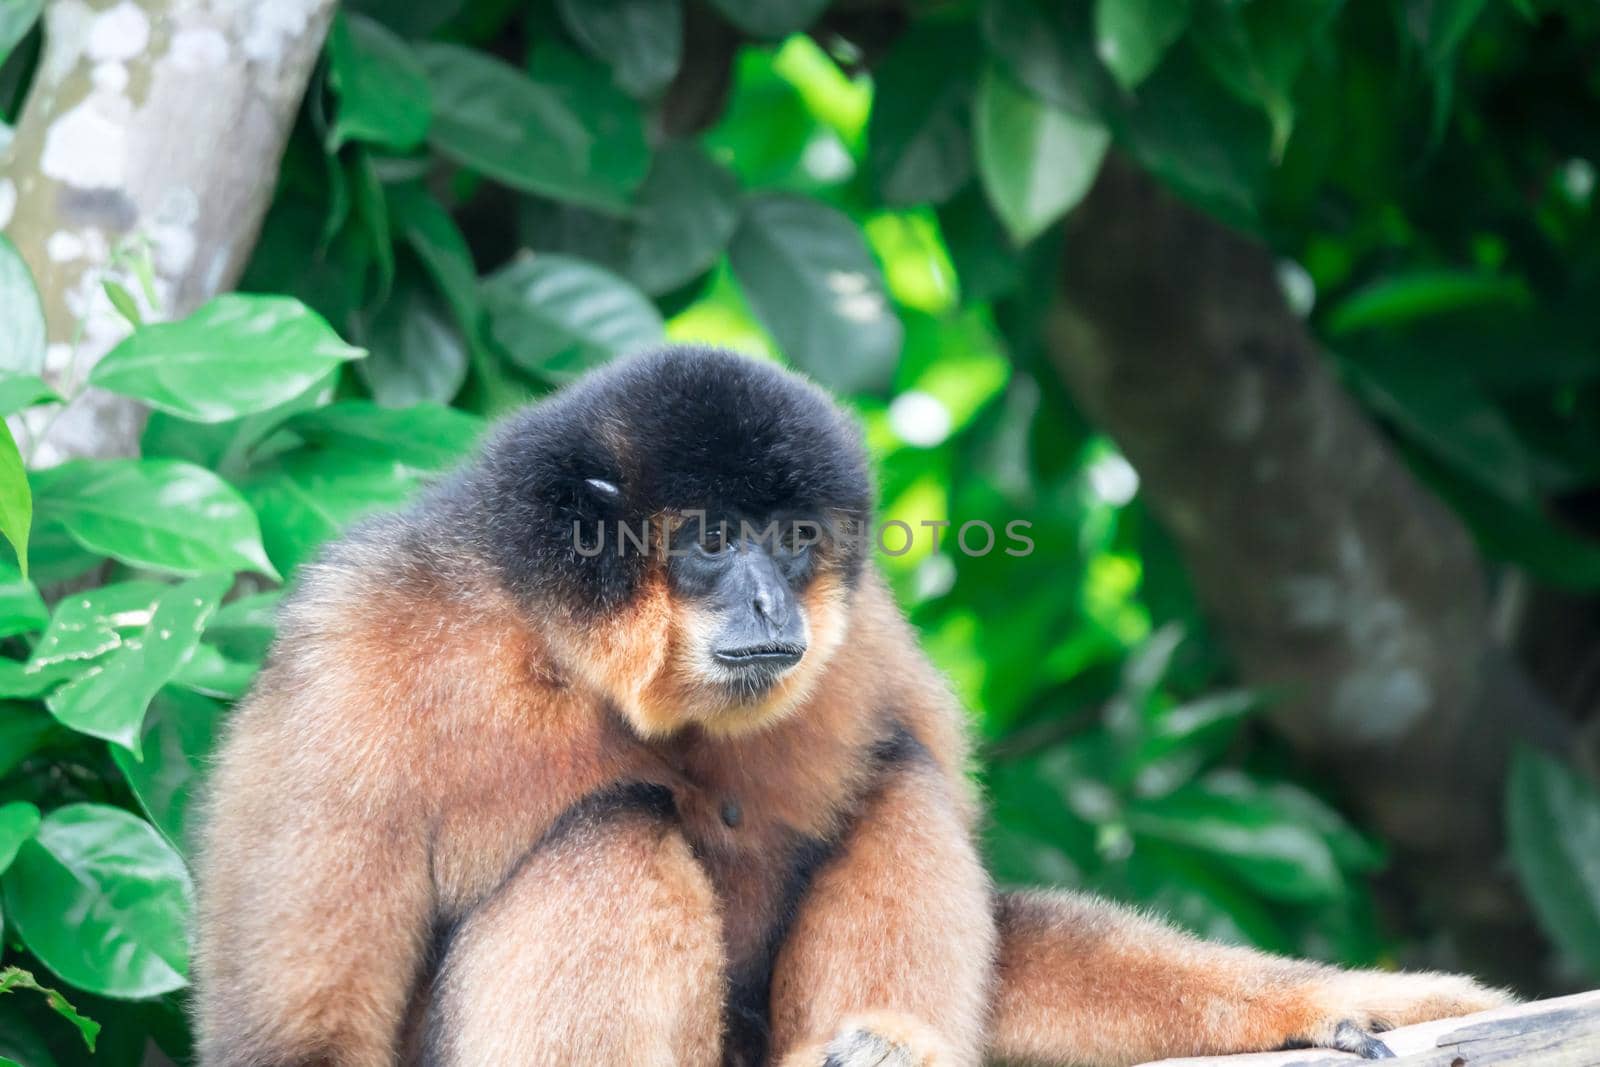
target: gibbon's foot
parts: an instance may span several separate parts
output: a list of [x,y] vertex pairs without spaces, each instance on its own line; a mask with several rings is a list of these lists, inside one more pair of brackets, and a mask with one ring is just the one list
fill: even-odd
[[1367,971],[1337,973],[1312,987],[1311,1004],[1314,1020],[1290,1045],[1334,1048],[1370,1059],[1394,1058],[1394,1053],[1375,1035],[1397,1027],[1491,1010],[1511,1003],[1515,1000],[1505,992],[1484,987],[1471,979],[1456,975],[1432,973],[1392,973]]
[[801,1050],[784,1060],[784,1067],[954,1067],[959,1062],[944,1040],[927,1025],[910,1016],[888,1012],[877,1012],[846,1019],[834,1037],[820,1045]]

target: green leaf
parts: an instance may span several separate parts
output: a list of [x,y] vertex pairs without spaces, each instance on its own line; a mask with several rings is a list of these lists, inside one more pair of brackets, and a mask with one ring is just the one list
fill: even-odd
[[1280,159],[1295,122],[1294,85],[1314,41],[1323,35],[1326,25],[1338,11],[1343,0],[1258,0],[1244,5],[1207,5],[1201,9],[1207,17],[1198,19],[1195,40],[1213,70],[1235,94],[1264,108],[1272,127],[1272,156]]
[[480,310],[477,293],[477,275],[472,256],[464,238],[446,209],[420,185],[407,184],[390,188],[388,198],[395,225],[439,287],[469,343],[475,343]]
[[1166,52],[1187,27],[1190,15],[1190,0],[1095,0],[1095,41],[1097,54],[1125,90],[1135,88],[1154,70]]
[[1270,796],[1257,791],[1220,790],[1199,782],[1159,798],[1133,800],[1127,811],[1127,821],[1134,834],[1198,850],[1221,860],[1236,876],[1270,898],[1289,901],[1325,901],[1337,898],[1344,890],[1344,882],[1326,839],[1300,821],[1298,812],[1284,811]]
[[286,573],[308,559],[320,545],[338,536],[350,523],[373,512],[393,509],[405,503],[421,484],[420,472],[389,459],[351,452],[296,450],[261,465],[241,487],[260,515],[264,541],[272,560]]
[[667,144],[657,152],[649,175],[639,191],[637,209],[621,272],[648,293],[659,295],[682,286],[714,266],[731,238],[739,221],[740,195],[737,181],[690,140]]
[[[11,52],[33,27],[42,13],[44,0],[0,0],[0,64],[4,64]],[[9,302],[0,295],[0,307],[6,307]]]
[[433,88],[436,109],[429,140],[439,152],[510,187],[615,212],[625,211],[631,191],[644,179],[649,165],[649,152],[637,108],[624,97],[625,109],[602,97],[573,101],[574,91],[551,77],[568,72],[566,63],[557,60],[533,77],[477,51],[454,45],[431,43],[418,47]]
[[981,80],[977,96],[976,137],[979,172],[990,201],[1018,245],[1031,241],[1080,201],[1094,182],[1111,137],[1100,123],[1081,119],[1026,94],[992,69]]
[[402,409],[387,408],[363,401],[345,401],[295,417],[285,427],[310,443],[391,460],[425,471],[443,470],[457,464],[469,454],[484,428],[484,419],[452,408],[425,403]]
[[1507,815],[1510,850],[1513,863],[1541,922],[1556,944],[1583,964],[1594,976],[1600,976],[1600,792],[1594,784],[1550,757],[1526,748],[1515,753],[1507,789]]
[[204,636],[205,641],[232,659],[259,664],[263,662],[275,632],[277,608],[282,596],[280,589],[237,598],[222,606],[214,617]]
[[46,625],[49,615],[42,598],[34,583],[21,577],[16,569],[0,563],[0,638],[39,630]]
[[1449,66],[1454,54],[1487,4],[1487,0],[1406,0],[1403,10],[1405,22],[1413,38],[1422,46],[1427,62],[1437,70]]
[[829,0],[712,0],[713,5],[735,26],[753,36],[760,38],[779,38],[805,29],[821,14]]
[[46,403],[61,403],[62,399],[55,389],[38,376],[31,374],[6,374],[0,375],[0,416],[7,416],[36,405]]
[[431,92],[426,71],[407,43],[380,23],[359,14],[340,12],[335,18],[328,35],[329,85],[340,99],[337,115],[327,138],[330,149],[336,150],[349,139],[377,143],[399,151],[409,151],[424,141],[431,117]]
[[481,292],[491,336],[512,362],[553,382],[565,382],[608,360],[658,344],[664,338],[664,325],[653,303],[624,279],[589,263],[565,255],[523,255],[484,280]]
[[255,515],[236,490],[207,470],[178,460],[122,460],[76,461],[34,475],[39,484],[41,513],[47,510],[83,548],[128,564],[186,576],[223,571],[255,570],[269,577],[279,577],[262,548],[260,528]]
[[[41,302],[29,269],[12,242],[0,233],[0,371],[36,375],[43,370],[46,348],[46,324]],[[4,18],[0,15],[0,32],[4,31]]]
[[156,602],[149,622],[140,634],[123,639],[120,647],[52,694],[45,703],[60,722],[78,732],[107,740],[131,750],[136,758],[142,758],[140,746],[145,712],[156,693],[191,659],[207,621],[232,583],[231,574],[204,576],[167,588]]
[[558,5],[563,20],[577,42],[610,67],[617,86],[635,97],[651,97],[666,87],[676,75],[682,58],[683,20],[681,0],[560,0]]
[[161,583],[148,580],[115,583],[64,596],[58,601],[45,630],[28,660],[27,669],[31,674],[67,662],[86,663],[122,646],[122,631],[144,628],[149,622],[156,603],[168,587]]
[[849,217],[812,199],[778,194],[751,199],[728,251],[733,270],[747,301],[789,359],[832,389],[845,393],[883,389],[892,377],[903,339],[903,328],[888,301],[883,280],[859,229]]
[[212,423],[261,412],[299,396],[340,363],[363,356],[363,350],[345,344],[325,321],[294,297],[230,294],[214,298],[182,321],[143,326],[106,355],[90,372],[90,384],[139,399],[154,407],[194,421]]
[[114,747],[111,754],[146,814],[168,840],[182,853],[188,840],[187,820],[193,798],[206,770],[206,761],[217,740],[225,715],[224,708],[213,699],[169,685],[156,694],[145,719],[142,737],[143,761],[137,760],[126,749]]
[[263,443],[292,414],[328,403],[338,382],[339,370],[335,367],[301,394],[262,412],[218,423],[197,423],[159,411],[151,412],[141,439],[141,454],[153,458],[180,459],[215,471],[227,479],[236,479],[247,467],[253,450]]
[[1085,119],[1104,118],[1117,102],[1118,85],[1096,56],[1092,6],[1088,3],[1059,3],[1048,0],[985,0],[979,24],[990,51],[1011,78],[1037,98]]
[[[0,778],[44,746],[59,730],[52,719],[35,705],[0,701]],[[14,664],[16,661],[2,660],[0,664]]]
[[913,204],[945,201],[966,183],[973,170],[970,125],[970,104],[976,80],[976,51],[972,46],[970,26],[958,23],[929,22],[912,25],[874,72],[875,98],[869,121],[867,165],[882,199],[888,204]]
[[354,335],[369,351],[369,357],[356,364],[357,374],[378,402],[394,408],[425,401],[447,403],[458,393],[466,378],[468,366],[467,343],[450,311],[431,288],[419,279],[415,270],[403,270],[389,297]]
[[90,1052],[95,1050],[97,1037],[101,1029],[100,1024],[80,1014],[64,996],[54,989],[40,984],[30,972],[14,966],[0,970],[0,994],[10,993],[18,989],[27,989],[44,995],[48,1006],[56,1013],[67,1020],[77,1029]]
[[202,642],[196,647],[192,656],[172,677],[171,685],[198,694],[230,701],[236,701],[246,695],[260,668],[260,664],[234,661],[228,658],[212,645]]
[[1417,320],[1475,308],[1510,309],[1529,307],[1533,294],[1520,278],[1456,271],[1423,271],[1384,278],[1353,292],[1328,313],[1323,327],[1330,336],[1342,336],[1361,330],[1402,326]]
[[136,299],[128,289],[115,280],[107,278],[102,283],[102,289],[115,310],[132,326],[136,328],[143,324],[143,317]]
[[21,575],[25,579],[28,574],[28,543],[33,514],[33,502],[27,473],[21,456],[7,423],[0,418],[0,532],[12,546],[16,554]]
[[[33,803],[17,801],[0,806],[0,873],[4,872],[11,864],[22,844],[33,836],[40,823],[40,811]],[[0,980],[0,991],[4,991],[4,983]]]
[[184,987],[188,963],[186,931],[192,888],[181,858],[149,823],[123,810],[99,804],[73,804],[46,814],[34,838],[24,844],[3,880],[6,911],[26,946],[55,973],[80,988],[106,997],[149,998]]

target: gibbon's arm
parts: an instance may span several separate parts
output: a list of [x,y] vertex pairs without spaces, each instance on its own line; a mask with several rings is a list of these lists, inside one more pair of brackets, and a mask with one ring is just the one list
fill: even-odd
[[981,1048],[995,945],[991,886],[973,847],[955,782],[918,742],[907,740],[903,757],[891,764],[838,853],[818,875],[803,900],[775,965],[772,992],[773,1061],[785,1067],[834,1067],[885,1063],[975,1065]]
[[[194,967],[198,1062],[205,1067],[298,1067],[334,1063],[344,1067],[390,1067],[409,998],[425,949],[431,905],[425,822],[404,806],[360,793],[382,755],[340,745],[326,725],[336,720],[340,696],[334,683],[313,688],[297,698],[267,680],[236,714],[210,784],[198,871],[200,904]],[[296,704],[315,699],[317,715],[296,714]]]
[[597,793],[564,814],[505,883],[461,922],[444,949],[422,1032],[420,1062],[430,1067],[561,1064],[632,1064],[641,1067],[716,1067],[720,1058],[725,967],[715,892],[681,832],[671,823],[671,794],[662,787],[633,784]]
[[1353,971],[1277,957],[1249,949],[1208,943],[1119,905],[1088,896],[1061,892],[1001,893],[998,907],[1001,944],[988,1053],[1007,1063],[1115,1067],[1152,1060],[1312,1046],[1336,1048],[1378,1059],[1387,1053],[1370,1034],[1394,1027],[1489,1009],[1509,1002],[1506,995],[1455,975]]

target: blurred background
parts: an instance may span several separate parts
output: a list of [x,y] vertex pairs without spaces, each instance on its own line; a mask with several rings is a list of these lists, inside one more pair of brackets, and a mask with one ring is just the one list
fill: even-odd
[[[222,14],[185,0],[0,0],[0,414],[0,529],[16,549],[0,579],[0,886],[4,887],[0,1054],[26,1066],[185,1062],[186,816],[213,739],[265,654],[278,592],[318,547],[360,514],[397,505],[468,452],[486,420],[610,360],[669,339],[713,343],[799,368],[859,414],[878,468],[881,511],[919,534],[880,565],[977,724],[990,868],[1002,883],[1080,886],[1155,909],[1208,936],[1351,964],[1457,967],[1536,996],[1600,982],[1600,211],[1600,8],[1583,0],[556,0],[261,0]],[[1031,523],[1032,554],[964,553],[953,534],[970,521]]]

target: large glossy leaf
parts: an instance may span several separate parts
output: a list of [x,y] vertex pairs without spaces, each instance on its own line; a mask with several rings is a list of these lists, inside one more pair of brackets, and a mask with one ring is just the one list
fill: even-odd
[[1095,32],[1096,52],[1124,88],[1133,89],[1155,68],[1167,50],[1183,32],[1189,21],[1191,0],[1095,0]]
[[683,17],[681,0],[561,0],[558,4],[563,20],[578,42],[610,67],[617,85],[633,96],[648,97],[667,87],[677,72],[682,55]]
[[970,123],[971,100],[976,78],[977,51],[972,47],[971,28],[963,24],[936,22],[915,26],[903,36],[874,73],[875,99],[868,126],[868,167],[882,198],[893,205],[943,201],[963,187],[973,170]]
[[36,288],[27,266],[10,240],[0,233],[0,371],[22,374],[37,375],[44,366],[46,346],[46,323]]
[[[4,63],[15,46],[26,36],[41,14],[44,0],[0,0],[0,64]],[[0,308],[5,306],[4,301],[0,301]]]
[[658,150],[649,175],[639,192],[637,207],[621,271],[648,293],[659,294],[675,289],[710,269],[722,254],[739,220],[739,188],[733,177],[692,142],[680,140]]
[[145,712],[158,691],[188,662],[211,615],[232,583],[231,574],[204,576],[166,588],[156,602],[149,622],[139,634],[125,637],[118,648],[47,698],[47,706],[59,721],[76,731],[113,742],[139,756]]
[[854,222],[840,212],[808,198],[771,194],[750,201],[729,250],[733,269],[747,300],[789,360],[841,393],[881,389],[891,378],[904,336],[901,324],[889,304],[880,272]]
[[238,492],[211,472],[185,462],[164,460],[77,461],[38,474],[41,512],[47,510],[82,547],[128,564],[188,576],[221,571],[255,570],[272,577],[278,577],[262,548],[259,523]]
[[1197,783],[1162,797],[1133,802],[1127,812],[1127,821],[1134,834],[1198,850],[1224,863],[1236,876],[1266,896],[1286,901],[1322,901],[1338,898],[1345,885],[1329,845],[1322,835],[1302,822],[1298,812],[1283,809],[1268,794],[1216,789]]
[[431,93],[425,69],[405,41],[375,20],[356,13],[339,13],[335,18],[328,37],[329,83],[339,98],[339,108],[328,139],[333,150],[349,140],[374,142],[402,152],[416,147],[426,136],[431,114]]
[[41,817],[38,808],[31,803],[18,801],[0,805],[0,875],[8,868],[24,842],[31,838],[39,827]]
[[306,560],[324,543],[339,535],[349,523],[372,512],[392,509],[406,502],[422,481],[416,469],[391,459],[342,450],[296,450],[261,466],[241,488],[260,514],[265,545],[273,561],[286,573]]
[[553,382],[563,382],[615,357],[644,349],[663,340],[663,323],[654,305],[627,281],[599,267],[571,257],[544,254],[520,257],[483,281],[482,296],[491,336],[513,362]]
[[39,630],[46,624],[49,614],[37,588],[34,583],[21,577],[16,569],[0,564],[0,637]]
[[260,664],[264,660],[276,627],[276,612],[283,593],[278,590],[232,599],[217,612],[205,634],[205,641],[233,660]]
[[285,427],[314,445],[345,450],[375,459],[390,459],[421,470],[440,470],[456,464],[468,455],[484,428],[484,419],[459,410],[425,403],[402,409],[387,408],[362,401],[345,401],[295,417]]
[[183,321],[150,325],[138,330],[96,364],[89,378],[94,385],[144,401],[154,407],[200,422],[217,422],[267,410],[304,393],[339,363],[362,356],[364,351],[344,343],[321,317],[294,298],[280,296],[229,294],[212,299]]
[[612,112],[591,102],[581,107],[568,100],[560,82],[544,80],[538,70],[533,77],[484,54],[455,45],[427,44],[418,49],[433,86],[435,113],[429,140],[441,153],[514,188],[617,212],[626,209],[629,193],[644,179],[650,158],[637,112],[620,121],[600,121]]
[[818,17],[827,5],[827,0],[712,0],[713,5],[738,28],[756,37],[775,38],[804,30]]
[[1600,788],[1550,757],[1524,749],[1515,756],[1508,785],[1507,812],[1511,858],[1542,924],[1561,948],[1583,963],[1592,974],[1600,977]]
[[28,572],[28,545],[33,513],[32,495],[24,463],[8,424],[0,418],[0,532],[11,545],[16,555],[21,574],[26,579]]
[[35,673],[58,664],[69,662],[86,663],[122,646],[122,632],[144,628],[148,624],[157,601],[168,588],[160,582],[131,581],[114,583],[63,596],[57,603],[46,627],[28,661],[28,670]]
[[378,402],[396,408],[424,401],[447,403],[456,395],[467,377],[468,346],[451,312],[414,270],[402,270],[390,296],[355,334],[371,354],[356,365],[356,372]]
[[27,947],[55,973],[79,988],[105,996],[124,998],[153,997],[185,986],[188,961],[186,930],[192,884],[179,856],[151,825],[126,811],[99,804],[73,804],[46,814],[35,837],[24,844],[4,879],[5,910]]
[[1086,2],[1058,3],[1047,0],[984,0],[980,17],[981,31],[999,65],[1016,82],[1038,98],[1086,119],[1103,118],[1116,103],[1118,85],[1096,56],[1092,5]]
[[191,801],[205,771],[207,758],[212,750],[226,714],[221,703],[185,689],[168,686],[155,695],[144,723],[142,737],[143,761],[136,759],[125,748],[112,748],[112,756],[150,820],[181,853],[188,846],[187,820]]
[[1096,121],[1082,119],[1023,92],[999,72],[990,69],[980,82],[976,106],[976,138],[979,172],[991,202],[1017,244],[1029,242],[1079,202],[1092,185],[1110,141],[1109,131]]

